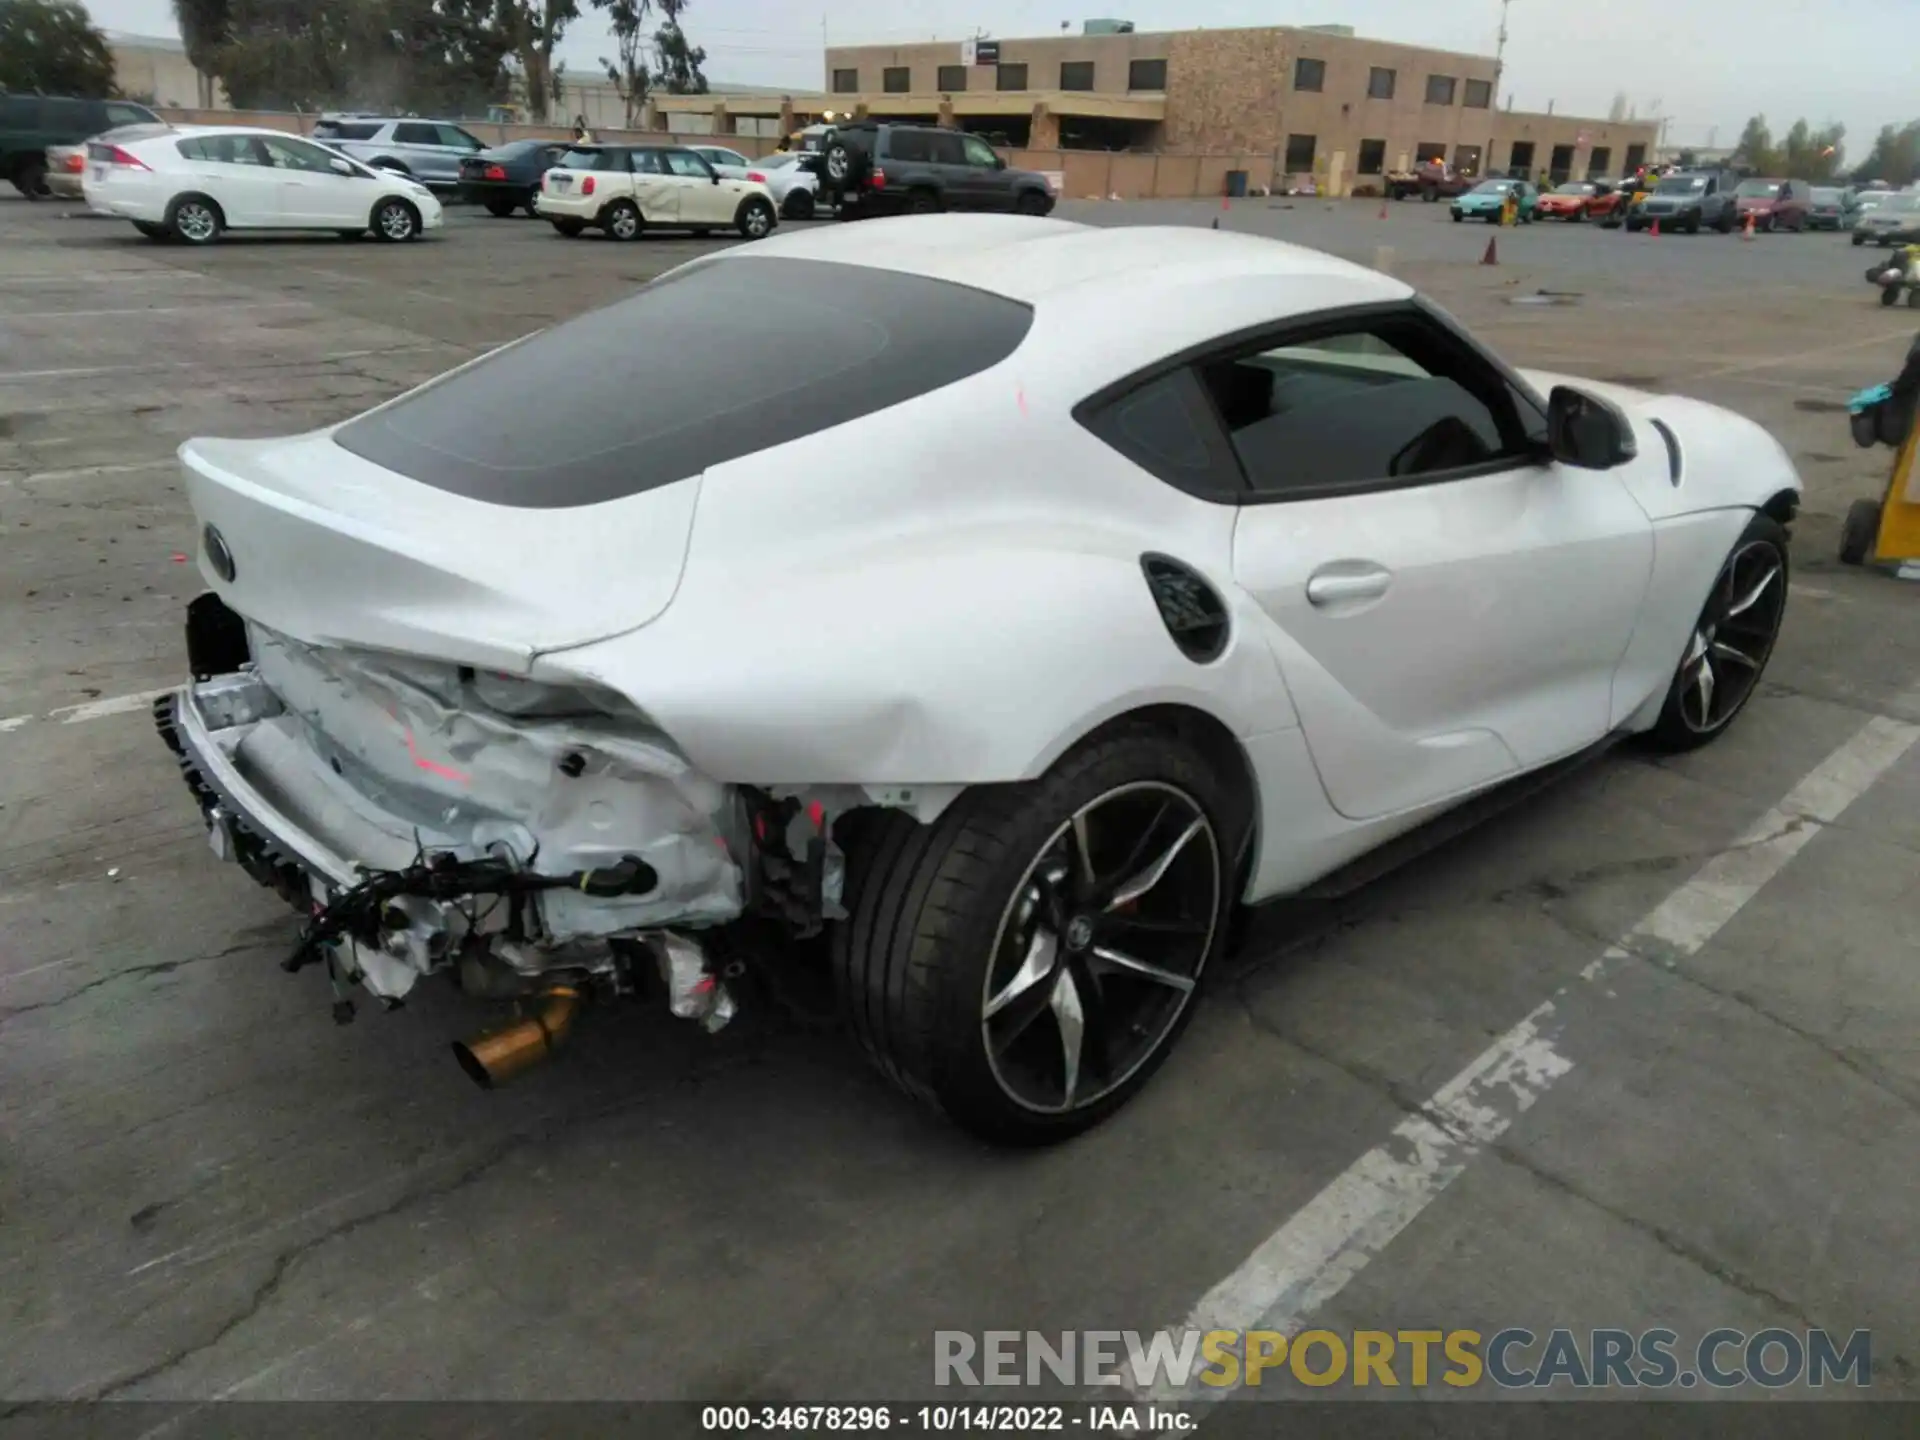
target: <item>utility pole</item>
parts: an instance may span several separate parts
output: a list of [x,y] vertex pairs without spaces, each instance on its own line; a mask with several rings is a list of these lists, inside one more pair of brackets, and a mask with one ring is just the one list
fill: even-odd
[[1481,167],[1481,177],[1493,174],[1494,128],[1499,113],[1501,87],[1504,71],[1504,52],[1508,38],[1508,18],[1511,0],[1500,0],[1500,16],[1496,47],[1495,70],[1489,101],[1490,107],[1489,129],[1486,148]]

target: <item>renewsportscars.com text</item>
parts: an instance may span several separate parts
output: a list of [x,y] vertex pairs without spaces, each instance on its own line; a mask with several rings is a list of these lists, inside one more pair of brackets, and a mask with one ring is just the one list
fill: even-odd
[[1534,1331],[1516,1327],[1485,1334],[1477,1330],[1308,1330],[1290,1336],[1279,1331],[1133,1332],[940,1331],[935,1334],[934,1379],[937,1386],[1121,1386],[1138,1393],[1290,1383],[1309,1387],[1474,1387],[1489,1383],[1502,1389],[1607,1388],[1866,1387],[1871,1384],[1871,1332],[1859,1329],[1843,1336],[1821,1329],[1711,1330],[1688,1344],[1669,1328]]

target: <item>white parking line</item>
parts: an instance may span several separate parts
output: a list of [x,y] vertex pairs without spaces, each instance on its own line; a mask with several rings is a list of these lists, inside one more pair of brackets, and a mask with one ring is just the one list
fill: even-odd
[[[1332,1299],[1573,1065],[1555,1045],[1567,1021],[1548,999],[1497,1040],[1272,1234],[1232,1273],[1206,1293],[1177,1329],[1198,1331],[1266,1329],[1292,1334],[1308,1316]],[[1631,958],[1634,945],[1650,940],[1684,956],[1697,952],[1825,826],[1833,822],[1920,739],[1920,726],[1877,715],[1825,759],[1728,849],[1717,855],[1580,973],[1589,983],[1600,980],[1608,964]],[[1192,1382],[1184,1388],[1164,1384],[1128,1387],[1142,1402],[1203,1405],[1228,1397],[1233,1389]],[[1897,701],[1899,708],[1920,702],[1920,686]]]
[[24,714],[0,719],[0,735],[11,733],[37,720],[53,723],[70,724],[80,723],[141,710],[150,706],[155,699],[171,692],[175,686],[161,688],[104,698],[54,709],[43,714]]
[[0,480],[0,486],[81,479],[143,472],[149,470],[175,467],[178,463],[177,457],[170,456],[163,459],[59,469],[28,473],[16,480]]
[[[0,314],[0,323],[23,320],[83,319],[167,315],[187,313],[209,313],[209,302],[192,305],[180,305],[102,309],[60,310]],[[301,301],[278,301],[240,302],[221,301],[213,303],[221,315],[234,311],[309,307],[313,302]]]

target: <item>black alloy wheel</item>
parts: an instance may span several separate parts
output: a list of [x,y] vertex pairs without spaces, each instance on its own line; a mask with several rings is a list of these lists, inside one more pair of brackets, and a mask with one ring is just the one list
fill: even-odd
[[1695,749],[1722,734],[1750,700],[1768,663],[1784,618],[1789,578],[1786,532],[1777,522],[1764,515],[1755,517],[1722,566],[1688,641],[1652,739],[1665,749]]

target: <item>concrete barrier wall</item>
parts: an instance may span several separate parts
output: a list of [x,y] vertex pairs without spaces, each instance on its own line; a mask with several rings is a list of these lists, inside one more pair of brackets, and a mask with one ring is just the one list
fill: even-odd
[[[1274,183],[1274,164],[1272,155],[1192,155],[1117,153],[1098,151],[1016,149],[1004,152],[1010,165],[1023,169],[1059,173],[1063,178],[1062,198],[1079,199],[1118,197],[1123,199],[1216,197],[1224,193],[1228,171],[1246,171],[1250,189],[1266,189]],[[204,110],[156,106],[157,113],[172,123],[190,125],[249,125],[301,134],[309,133],[317,116],[277,112]],[[706,138],[752,156],[772,150],[775,137],[738,134],[704,137],[693,134],[594,128],[595,138],[603,142],[645,144],[687,144]],[[569,127],[468,122],[461,126],[489,145],[517,139],[566,139]]]

